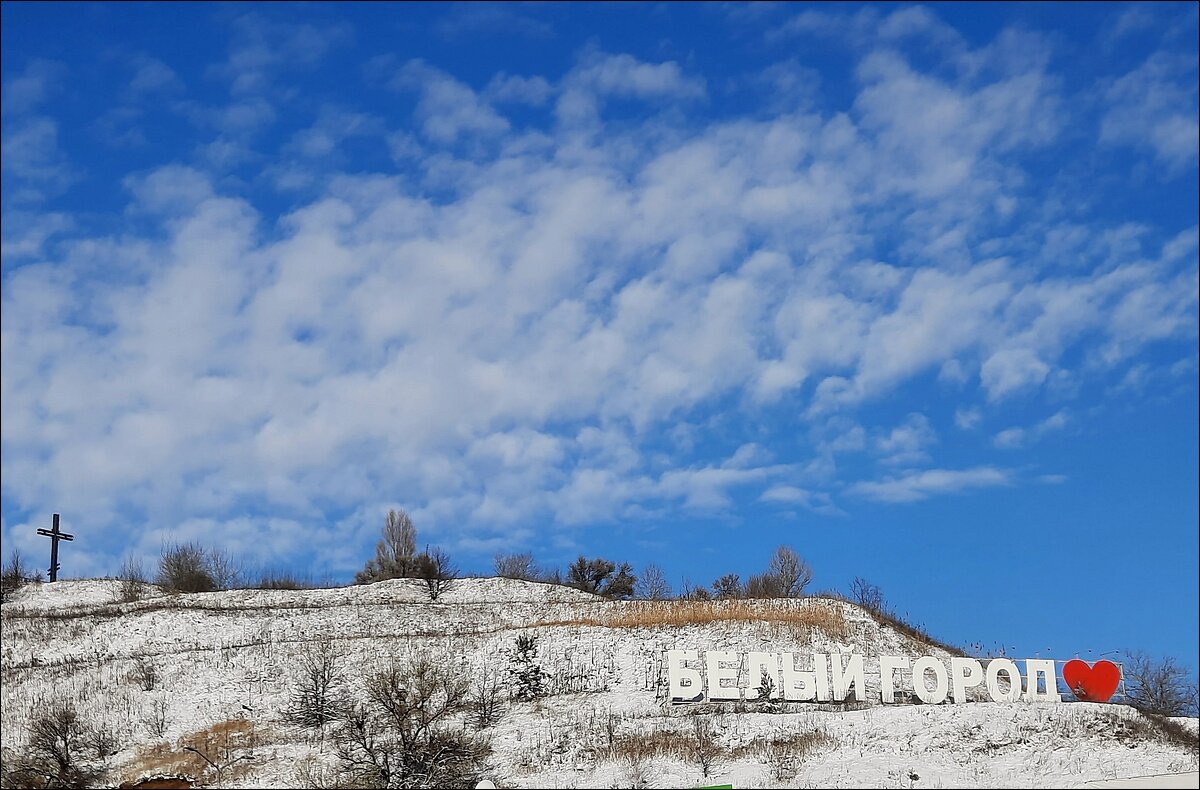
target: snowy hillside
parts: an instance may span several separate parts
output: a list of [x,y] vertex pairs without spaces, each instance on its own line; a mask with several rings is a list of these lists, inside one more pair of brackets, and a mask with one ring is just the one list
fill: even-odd
[[[24,748],[31,717],[56,697],[73,700],[82,720],[109,730],[114,746],[97,759],[110,786],[156,774],[188,774],[211,786],[218,780],[213,769],[184,746],[198,748],[223,769],[222,784],[233,788],[335,783],[336,754],[329,735],[288,723],[286,715],[302,652],[327,639],[344,651],[350,688],[392,660],[424,651],[472,676],[505,678],[518,634],[537,635],[537,662],[547,674],[547,697],[513,704],[489,729],[492,751],[487,776],[500,787],[678,787],[730,783],[737,787],[848,786],[1074,786],[1100,779],[1197,770],[1196,720],[1180,720],[1191,731],[1192,743],[1173,741],[1130,708],[1115,705],[981,702],[956,705],[792,704],[666,705],[666,650],[796,651],[937,656],[946,654],[892,629],[850,603],[824,599],[767,602],[610,602],[564,587],[497,579],[459,580],[434,603],[416,581],[396,580],[360,587],[297,591],[246,590],[171,596],[152,589],[143,600],[120,604],[117,581],[72,581],[26,586],[3,605],[3,741],[6,760]],[[716,741],[708,777],[689,746],[700,717]]]

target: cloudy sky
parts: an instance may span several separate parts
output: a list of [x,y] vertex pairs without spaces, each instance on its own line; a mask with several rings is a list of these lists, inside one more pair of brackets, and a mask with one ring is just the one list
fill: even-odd
[[368,556],[388,507],[407,508],[423,541],[446,546],[465,571],[486,572],[496,551],[528,551],[559,567],[581,552],[663,565],[674,584],[760,570],[775,544],[791,543],[814,564],[814,588],[845,588],[855,575],[877,582],[896,607],[947,640],[1063,657],[1137,647],[1197,663],[1197,6],[949,6],[73,5],[3,5],[3,186],[2,507],[4,543],[41,564],[47,547],[33,532],[58,511],[78,540],[64,549],[65,574],[109,575],[127,553],[155,556],[165,540],[196,539],[237,552],[255,567],[287,568],[344,581]]

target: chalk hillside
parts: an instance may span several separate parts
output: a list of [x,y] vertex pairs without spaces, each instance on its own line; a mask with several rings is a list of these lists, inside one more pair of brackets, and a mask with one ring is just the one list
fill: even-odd
[[[395,580],[339,589],[242,590],[172,596],[150,586],[142,599],[122,603],[119,580],[86,580],[26,585],[2,604],[2,745],[6,762],[26,750],[31,720],[58,700],[70,700],[90,731],[107,733],[84,754],[111,788],[153,776],[189,776],[200,786],[257,787],[336,786],[340,781],[333,733],[294,724],[287,716],[304,652],[327,640],[344,655],[347,694],[356,694],[365,678],[392,662],[423,653],[472,677],[507,679],[518,635],[536,636],[536,663],[546,672],[545,697],[506,703],[501,718],[483,731],[492,745],[485,776],[499,787],[689,787],[730,783],[735,787],[1072,787],[1096,780],[1197,771],[1196,719],[1177,719],[1167,728],[1124,705],[971,702],[962,704],[880,706],[877,665],[869,664],[877,655],[949,656],[944,650],[845,601],[821,598],[767,601],[615,602],[565,587],[495,578],[457,580],[434,602],[418,580]],[[869,658],[867,702],[844,704],[786,703],[667,704],[666,651],[671,649],[859,653]],[[697,717],[711,734],[708,765],[696,757]]]

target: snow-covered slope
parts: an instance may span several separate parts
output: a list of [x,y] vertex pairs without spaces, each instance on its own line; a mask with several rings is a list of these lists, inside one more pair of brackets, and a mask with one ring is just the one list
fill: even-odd
[[[500,787],[682,787],[730,782],[736,787],[797,786],[1074,786],[1090,780],[1197,770],[1196,746],[1169,742],[1129,708],[1114,705],[1025,703],[871,707],[793,704],[768,710],[755,706],[666,706],[665,650],[708,649],[919,655],[944,654],[892,629],[851,604],[833,600],[713,603],[693,618],[675,603],[609,602],[569,588],[499,579],[459,580],[434,603],[418,581],[397,580],[360,587],[298,591],[243,590],[171,597],[153,588],[143,600],[118,604],[118,581],[70,581],[28,586],[3,605],[2,744],[9,755],[22,747],[30,717],[55,695],[71,699],[85,721],[107,724],[121,749],[104,760],[112,784],[153,773],[201,772],[203,767],[179,747],[203,737],[228,760],[245,756],[221,778],[226,786],[290,786],[332,776],[333,746],[283,719],[301,652],[328,638],[347,652],[348,676],[357,680],[395,658],[426,650],[476,677],[489,668],[504,675],[517,634],[538,635],[538,662],[548,674],[550,695],[533,703],[515,703],[490,731],[493,749],[491,777]],[[708,776],[684,748],[696,713],[707,715],[721,750]],[[768,744],[791,739],[804,756],[793,764]],[[1196,720],[1182,720],[1195,736]]]

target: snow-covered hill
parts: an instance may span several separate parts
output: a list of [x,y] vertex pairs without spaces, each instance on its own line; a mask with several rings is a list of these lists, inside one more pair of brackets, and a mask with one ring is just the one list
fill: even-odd
[[[117,747],[103,761],[111,785],[153,774],[188,773],[212,784],[217,776],[182,746],[203,743],[223,771],[225,786],[251,787],[333,783],[335,761],[332,742],[285,720],[301,653],[324,639],[346,651],[351,686],[392,660],[426,650],[477,678],[489,670],[504,678],[517,634],[538,636],[538,662],[548,674],[549,697],[510,705],[506,715],[489,729],[493,751],[488,775],[499,787],[686,787],[730,782],[736,787],[813,786],[1074,786],[1100,779],[1197,770],[1196,720],[1179,720],[1191,732],[1191,743],[1170,740],[1136,711],[1117,705],[988,702],[914,706],[805,704],[667,705],[665,659],[670,648],[945,656],[943,652],[898,632],[851,604],[828,599],[688,605],[671,602],[609,602],[569,588],[500,579],[459,580],[434,603],[416,581],[396,580],[360,587],[297,591],[247,590],[172,596],[152,588],[142,600],[119,604],[119,582],[103,580],[27,585],[3,605],[2,742],[7,759],[22,750],[31,718],[56,697],[72,700],[83,721],[107,726]],[[697,714],[710,722],[719,749],[708,777],[687,747]],[[792,744],[782,754],[771,742]]]

